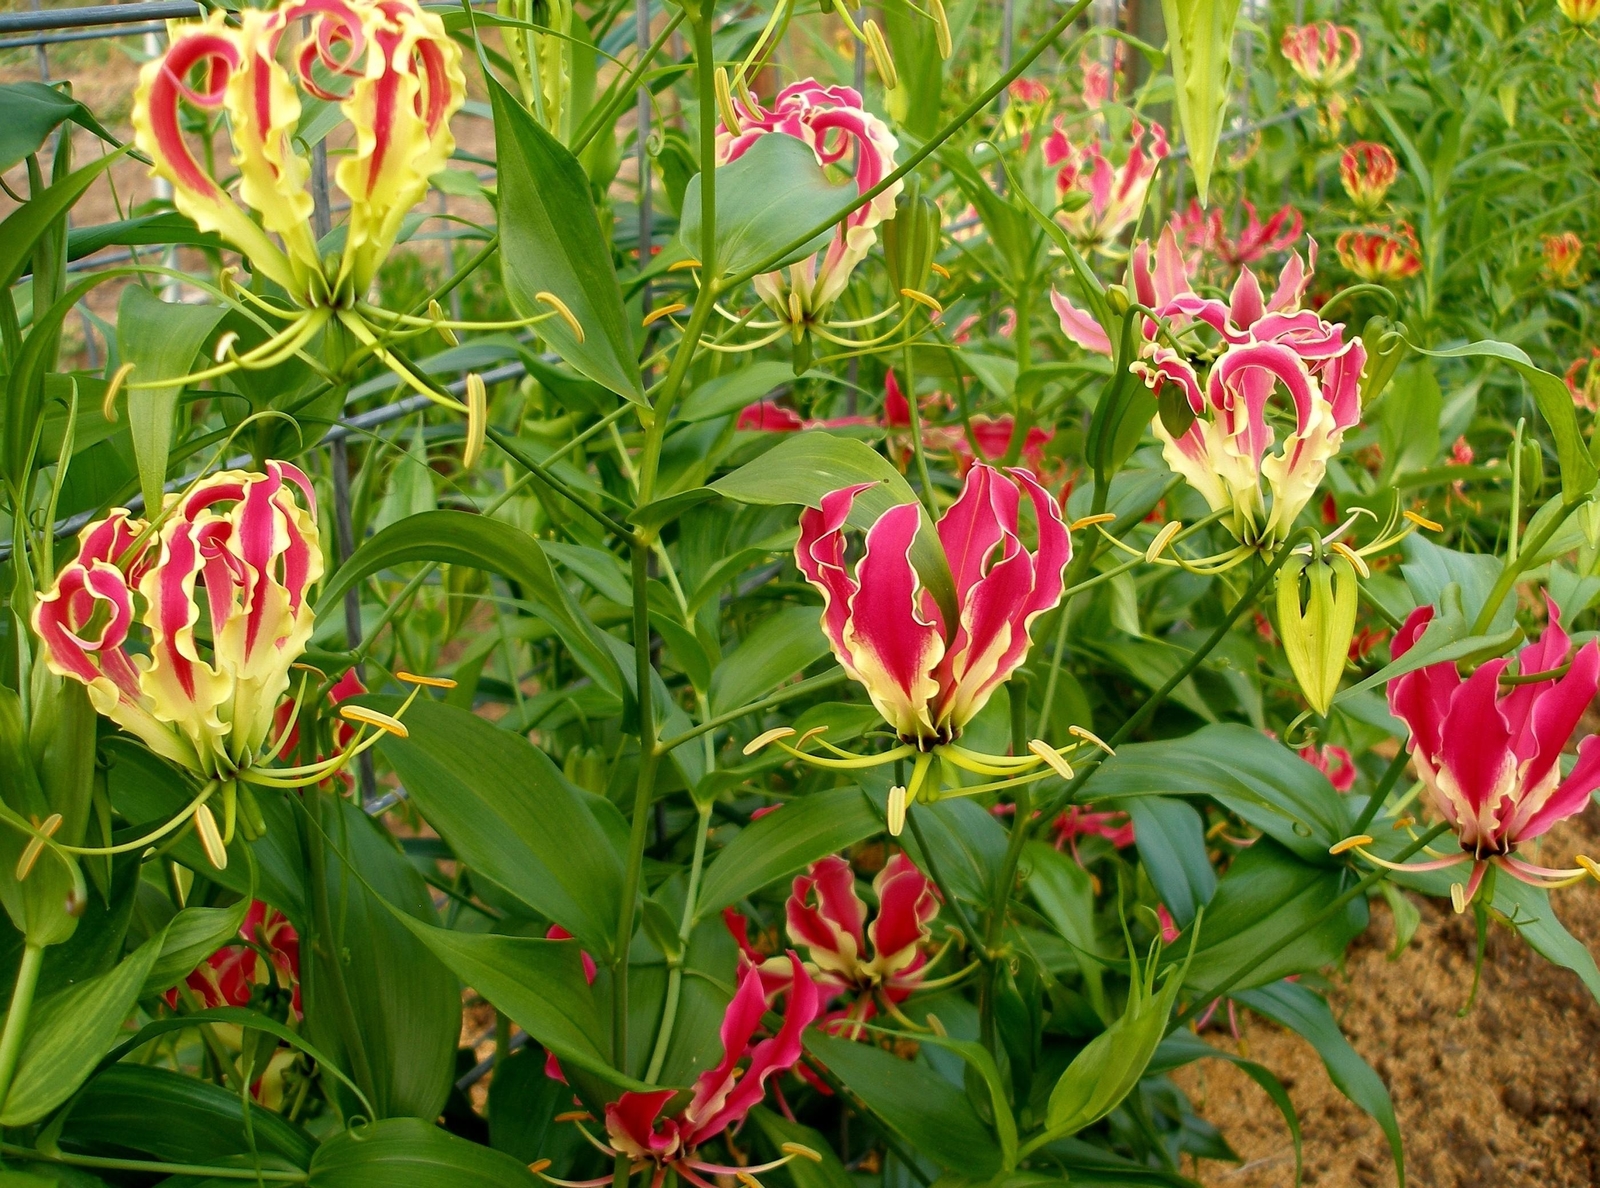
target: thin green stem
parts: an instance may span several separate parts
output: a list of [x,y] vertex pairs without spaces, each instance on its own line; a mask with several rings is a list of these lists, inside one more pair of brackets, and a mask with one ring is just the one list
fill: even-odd
[[[984,947],[991,952],[998,951],[1003,934],[1022,850],[1027,840],[1031,823],[1032,810],[1030,785],[1022,782],[1013,791],[1013,818],[1006,850],[991,892]],[[1018,755],[1024,754],[1027,746],[1027,678],[1019,673],[1011,678],[1008,687],[1011,703],[1012,753]],[[980,1029],[986,1043],[992,1043],[994,1031],[994,1007],[998,992],[999,962],[986,963],[980,991]]]
[[845,682],[848,678],[843,669],[838,667],[790,686],[767,698],[735,709],[708,719],[704,722],[680,734],[658,742],[656,749],[659,756],[663,755],[700,736],[749,715],[765,712],[795,699]]
[[207,1166],[168,1162],[158,1162],[90,1156],[64,1152],[48,1153],[11,1143],[0,1143],[0,1149],[5,1155],[26,1161],[77,1167],[141,1172],[153,1175],[279,1183],[305,1183],[309,1178],[309,1172],[220,1166]]
[[697,918],[697,897],[704,861],[712,804],[708,802],[699,808],[696,825],[697,832],[682,916],[678,933],[679,953],[671,961],[662,1020],[658,1030],[654,1049],[644,1080],[651,1085],[656,1084],[660,1076],[673,1033],[680,1000],[683,969],[690,937]]
[[517,464],[560,496],[573,504],[607,531],[625,540],[632,540],[636,535],[634,531],[590,504],[587,499],[553,474],[546,466],[527,456],[525,452],[509,444],[514,439],[493,425],[487,427],[487,436]]
[[939,870],[937,861],[924,836],[915,806],[908,805],[906,812],[907,823],[922,855],[930,877],[939,891],[945,905],[950,908],[956,918],[959,929],[977,958],[987,962],[988,954],[976,929],[950,887],[944,880]]
[[43,946],[27,943],[23,951],[3,1031],[0,1035],[0,1106],[4,1105],[9,1094],[26,1037],[35,992],[42,964]]
[[[686,16],[686,11],[681,8],[675,12],[642,58],[626,76],[611,85],[612,94],[608,101],[585,119],[570,148],[574,156],[580,156],[602,129],[607,127],[624,104],[634,95],[639,81]],[[641,271],[649,261],[641,259]]]
[[1363,834],[1381,809],[1384,802],[1408,764],[1410,756],[1403,746],[1394,758],[1376,786],[1361,814],[1352,828],[1352,835]]
[[1507,560],[1472,626],[1472,635],[1485,635],[1492,624],[1497,610],[1525,568],[1525,560],[1529,558],[1537,559],[1540,551],[1573,512],[1590,498],[1589,492],[1575,497],[1564,497],[1560,510],[1532,536],[1524,541],[1516,560]]

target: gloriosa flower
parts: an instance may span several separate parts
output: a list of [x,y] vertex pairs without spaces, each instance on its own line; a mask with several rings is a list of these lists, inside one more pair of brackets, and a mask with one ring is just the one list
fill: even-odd
[[806,948],[819,986],[828,993],[882,991],[898,1003],[924,982],[927,959],[922,947],[932,935],[928,923],[938,914],[938,901],[932,883],[902,851],[891,858],[872,882],[879,909],[869,925],[866,907],[855,891],[855,874],[846,859],[831,855],[813,863],[806,873],[795,877],[786,906],[787,930],[791,941]]
[[1189,269],[1196,272],[1207,258],[1218,261],[1231,270],[1257,263],[1267,255],[1287,249],[1298,239],[1303,229],[1303,218],[1293,206],[1285,204],[1263,224],[1253,203],[1244,199],[1241,204],[1245,212],[1245,224],[1236,236],[1230,236],[1225,228],[1221,208],[1215,205],[1208,211],[1203,210],[1196,199],[1183,212],[1173,214],[1170,224],[1181,239]]
[[1165,129],[1153,121],[1149,127],[1150,143],[1145,147],[1146,126],[1134,118],[1129,128],[1127,157],[1120,167],[1114,167],[1103,151],[1098,138],[1084,145],[1074,145],[1058,118],[1054,132],[1044,141],[1045,164],[1057,168],[1056,187],[1058,202],[1078,193],[1088,200],[1076,209],[1060,211],[1057,218],[1081,245],[1104,250],[1111,247],[1120,233],[1138,218],[1159,163],[1169,154]]
[[1296,96],[1297,103],[1319,106],[1319,121],[1330,135],[1338,131],[1347,104],[1336,88],[1354,73],[1361,57],[1362,46],[1358,33],[1352,28],[1327,21],[1286,28],[1279,46],[1291,68],[1309,89]]
[[1567,20],[1580,27],[1586,27],[1594,23],[1600,16],[1600,0],[1557,0],[1558,8]]
[[1379,283],[1405,280],[1421,271],[1420,247],[1410,224],[1401,222],[1395,230],[1386,225],[1342,232],[1336,242],[1336,250],[1341,263],[1345,268],[1363,281]]
[[[898,142],[883,121],[864,109],[862,96],[851,87],[825,85],[807,78],[780,90],[770,110],[741,97],[732,100],[738,128],[719,124],[716,136],[716,162],[719,167],[738,159],[761,137],[776,133],[795,137],[812,149],[819,166],[853,170],[858,193],[866,193],[894,170]],[[877,240],[876,226],[892,216],[904,183],[898,181],[844,219],[826,251],[789,266],[787,278],[780,271],[761,275],[753,281],[758,295],[797,337],[809,326],[822,320],[846,287],[852,273]]]
[[1575,402],[1592,411],[1600,410],[1600,348],[1591,347],[1588,357],[1580,356],[1571,363],[1565,373],[1565,383]]
[[1355,205],[1364,212],[1376,211],[1382,204],[1388,191],[1398,177],[1398,164],[1394,153],[1382,144],[1364,141],[1350,145],[1343,150],[1340,161],[1340,178],[1345,191]]
[[[629,1091],[605,1108],[606,1145],[593,1140],[611,1155],[629,1158],[632,1172],[649,1171],[652,1188],[658,1188],[669,1169],[691,1184],[705,1184],[704,1175],[748,1178],[786,1163],[796,1156],[817,1159],[818,1154],[796,1144],[784,1144],[785,1157],[770,1163],[752,1166],[728,1166],[709,1162],[698,1154],[699,1147],[739,1123],[764,1098],[767,1080],[794,1067],[802,1055],[801,1034],[817,1015],[820,1006],[819,991],[796,957],[790,956],[796,969],[781,1027],[773,1037],[754,1041],[768,1003],[758,970],[746,969],[721,1025],[722,1059],[696,1079],[690,1101],[674,1115],[663,1119],[660,1114],[679,1090]],[[612,1183],[610,1176],[582,1183],[587,1188]],[[545,1176],[546,1180],[559,1185],[570,1183]],[[748,1064],[741,1070],[739,1064],[748,1056]]]
[[[1317,258],[1313,241],[1309,264],[1293,253],[1270,299],[1265,298],[1254,272],[1242,269],[1228,303],[1194,293],[1174,231],[1168,226],[1157,245],[1153,271],[1147,242],[1136,247],[1132,263],[1137,298],[1161,320],[1143,318],[1141,350],[1132,366],[1158,396],[1166,384],[1176,385],[1195,421],[1177,436],[1158,415],[1151,424],[1169,466],[1205,498],[1212,510],[1229,512],[1224,522],[1243,547],[1273,549],[1285,539],[1324,476],[1327,460],[1339,451],[1344,432],[1360,420],[1359,379],[1367,355],[1359,337],[1346,338],[1344,325],[1326,322],[1300,305]],[[1051,298],[1067,336],[1087,349],[1111,356],[1112,343],[1097,322],[1055,291]],[[1277,435],[1265,416],[1267,400],[1280,390],[1288,395],[1295,410],[1296,426],[1277,453],[1269,453]],[[1262,479],[1273,494],[1270,510],[1265,505]]]
[[1560,285],[1569,285],[1576,279],[1585,245],[1574,231],[1566,231],[1562,233],[1543,237],[1543,252],[1546,276]]
[[[1600,782],[1600,747],[1592,734],[1582,739],[1572,771],[1563,779],[1559,759],[1600,687],[1600,642],[1591,640],[1575,651],[1560,624],[1560,610],[1550,601],[1548,621],[1541,639],[1523,648],[1517,658],[1518,682],[1501,690],[1510,660],[1502,657],[1482,663],[1470,677],[1462,678],[1453,660],[1430,664],[1389,681],[1388,705],[1410,730],[1409,752],[1435,805],[1457,834],[1462,852],[1452,857],[1406,866],[1409,870],[1438,869],[1471,861],[1473,870],[1464,889],[1459,883],[1451,891],[1458,912],[1472,901],[1490,864],[1520,880],[1542,888],[1564,885],[1600,871],[1590,860],[1579,858],[1580,869],[1556,870],[1527,862],[1516,854],[1517,848],[1584,809]],[[1413,611],[1395,637],[1391,654],[1398,660],[1415,646],[1435,614],[1431,605]],[[1371,859],[1364,837],[1344,843]]]
[[1119,850],[1135,844],[1135,828],[1128,813],[1114,810],[1095,811],[1091,805],[1072,804],[1052,822],[1053,845],[1058,850],[1070,850],[1075,860],[1081,862],[1077,848],[1077,840],[1082,837],[1100,837]]
[[1324,774],[1337,793],[1347,792],[1353,787],[1357,772],[1353,759],[1348,749],[1334,744],[1320,746],[1308,745],[1297,750],[1298,756]]
[[[1035,739],[1025,756],[989,756],[955,745],[966,725],[1026,658],[1032,621],[1059,603],[1071,540],[1055,500],[1026,470],[975,464],[968,473],[960,496],[938,521],[937,537],[953,581],[953,605],[943,607],[912,564],[911,549],[923,523],[923,510],[915,502],[891,507],[867,530],[865,551],[852,574],[846,560],[846,523],[856,498],[874,484],[860,484],[831,492],[801,514],[796,560],[801,573],[824,595],[822,628],[845,671],[865,688],[871,701],[901,740],[898,747],[859,758],[822,743],[836,758],[807,753],[780,741],[796,732],[787,726],[767,731],[745,747],[749,754],[773,742],[795,757],[818,766],[847,769],[871,767],[915,756],[909,783],[892,789],[889,804],[890,834],[900,833],[908,803],[939,796],[942,774],[935,761],[982,775],[1003,777],[1000,784],[957,787],[950,794],[968,795],[1055,773],[1071,776],[1061,751]],[[1021,499],[1025,494],[1032,507],[1038,545],[1030,550],[1021,540]]]
[[[206,1009],[227,1006],[246,1006],[259,987],[275,987],[290,994],[289,1007],[293,1017],[301,1017],[300,958],[298,932],[281,912],[256,899],[249,905],[238,934],[245,943],[230,943],[218,949],[185,980]],[[169,1004],[176,1006],[179,993],[175,988],[166,995]]]

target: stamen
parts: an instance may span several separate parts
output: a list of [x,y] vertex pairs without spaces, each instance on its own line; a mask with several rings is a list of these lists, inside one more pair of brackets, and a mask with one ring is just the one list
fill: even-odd
[[54,813],[40,825],[35,818],[34,823],[40,832],[31,837],[18,861],[16,869],[16,878],[18,882],[25,881],[35,865],[45,846],[47,838],[53,836],[62,822],[62,814]]
[[583,329],[570,308],[562,299],[548,291],[541,291],[534,295],[535,299],[552,307],[568,324],[580,345],[585,341],[585,335]]
[[724,127],[730,134],[737,136],[742,133],[743,127],[733,103],[726,67],[718,66],[714,73],[714,91],[716,104]]
[[1371,574],[1368,564],[1357,552],[1341,541],[1335,541],[1327,545],[1330,549],[1346,559],[1363,579],[1370,578]]
[[118,418],[115,409],[115,402],[128,376],[134,370],[134,363],[125,361],[115,372],[107,388],[102,407],[103,415],[108,422],[116,422]]
[[930,12],[935,26],[936,44],[942,60],[948,61],[953,54],[953,39],[946,11],[941,0],[930,0]]
[[460,346],[459,339],[452,328],[446,324],[445,312],[436,299],[430,299],[428,310],[428,317],[433,323],[436,330],[449,346],[454,347]]
[[587,1110],[575,1110],[562,1113],[555,1116],[553,1120],[558,1123],[584,1122],[592,1120],[592,1116]]
[[1083,739],[1102,750],[1108,755],[1115,756],[1116,752],[1113,747],[1091,731],[1079,725],[1072,725],[1067,729],[1070,735]]
[[750,756],[761,750],[774,741],[791,736],[797,732],[791,727],[784,726],[774,728],[762,733],[745,745],[742,752],[746,756]]
[[234,344],[239,340],[239,335],[236,331],[230,330],[219,336],[215,344],[213,357],[215,362],[220,364],[226,360],[232,351]]
[[1076,531],[1099,524],[1112,522],[1118,517],[1113,513],[1101,513],[1099,514],[1078,518],[1069,525],[1069,531]]
[[552,1159],[544,1158],[535,1161],[528,1165],[528,1170],[532,1173],[536,1175],[545,1170],[552,1165]]
[[1181,521],[1169,521],[1158,533],[1145,552],[1145,561],[1154,562],[1166,549],[1176,535],[1181,531],[1183,526]]
[[208,804],[200,804],[195,813],[196,829],[200,842],[208,860],[219,871],[226,869],[228,861],[228,854],[214,816]]
[[1372,844],[1375,839],[1371,836],[1363,834],[1348,837],[1338,842],[1329,848],[1329,853],[1336,856],[1360,847]]
[[467,411],[467,435],[462,457],[463,469],[472,469],[480,458],[485,447],[487,426],[487,395],[485,382],[480,374],[473,372],[468,374],[466,382]]
[[886,91],[897,90],[898,82],[897,70],[881,29],[874,19],[868,18],[863,24],[862,28],[868,50],[874,61],[875,67]]
[[[793,744],[797,750],[803,749],[807,742],[825,733],[829,729],[828,725],[824,724],[813,727],[806,732]],[[837,752],[837,749],[829,747]]]
[[1450,894],[1455,914],[1463,914],[1467,906],[1464,886],[1458,882],[1450,885]]
[[1577,855],[1574,860],[1582,868],[1592,877],[1597,881],[1600,881],[1600,864],[1598,864],[1592,859],[1584,855]]
[[946,267],[936,262],[930,263],[930,270],[944,279],[950,279],[952,274]]
[[1063,779],[1070,782],[1074,779],[1074,772],[1070,764],[1054,749],[1042,740],[1035,739],[1028,742],[1028,750],[1050,767]]
[[900,295],[927,307],[939,314],[943,314],[943,307],[934,297],[919,290],[908,288],[900,288]]
[[764,1188],[759,1180],[748,1172],[741,1170],[736,1175],[736,1179],[748,1188]]
[[780,1150],[787,1154],[800,1157],[819,1164],[823,1161],[821,1154],[812,1148],[803,1144],[795,1142],[785,1142],[780,1145]]
[[692,258],[674,262],[674,263],[668,266],[667,271],[672,272],[702,268],[701,262],[697,259]]
[[943,1039],[949,1035],[945,1026],[939,1018],[931,1012],[927,1012],[925,1015],[926,1022],[932,1032]]
[[1411,510],[1405,510],[1402,514],[1408,520],[1420,527],[1436,532],[1444,531],[1442,525]]
[[659,320],[680,312],[689,307],[681,301],[654,308],[643,318],[642,325],[647,327]]
[[451,689],[457,688],[458,683],[454,679],[419,675],[402,670],[395,673],[395,678],[404,683],[432,688]]
[[360,706],[344,705],[340,707],[340,716],[347,720],[367,725],[371,725],[402,739],[409,737],[408,729],[397,719],[381,712]]
[[901,785],[896,785],[890,789],[887,806],[887,824],[890,835],[896,837],[900,835],[904,827],[907,809],[907,789]]

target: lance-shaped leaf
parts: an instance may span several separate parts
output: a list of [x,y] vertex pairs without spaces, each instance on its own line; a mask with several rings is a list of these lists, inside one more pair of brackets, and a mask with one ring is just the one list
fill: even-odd
[[1162,0],[1162,11],[1168,34],[1169,58],[1175,86],[1178,113],[1193,168],[1200,202],[1204,205],[1232,77],[1231,50],[1240,0]]

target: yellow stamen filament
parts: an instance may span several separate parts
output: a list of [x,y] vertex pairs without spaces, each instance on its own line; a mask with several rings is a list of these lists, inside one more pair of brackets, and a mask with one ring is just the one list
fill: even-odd
[[1327,545],[1330,549],[1346,559],[1362,578],[1369,578],[1371,575],[1369,566],[1359,554],[1342,541],[1335,541]]
[[1362,834],[1345,838],[1329,848],[1330,855],[1339,855],[1351,850],[1371,844],[1374,840],[1371,836]]
[[115,402],[128,376],[134,370],[134,364],[130,362],[125,362],[115,371],[107,388],[102,407],[104,418],[111,423],[118,420],[115,408]]
[[217,339],[214,349],[214,361],[220,364],[226,360],[232,352],[233,348],[239,337],[236,331],[228,330]]
[[457,687],[458,681],[448,678],[418,675],[403,670],[395,672],[395,678],[402,682],[416,686],[445,689],[453,689]]
[[936,262],[930,263],[930,270],[935,274],[945,279],[950,279],[952,274],[946,267]]
[[477,372],[467,375],[466,386],[467,408],[467,433],[462,459],[463,468],[470,469],[474,467],[481,456],[485,446],[487,426],[487,394],[485,382]]
[[682,311],[687,308],[686,303],[677,302],[652,309],[643,319],[642,324],[647,327],[657,321]]
[[1158,533],[1149,546],[1144,555],[1146,562],[1154,562],[1166,549],[1173,539],[1182,529],[1182,521],[1169,521]]
[[1406,510],[1402,513],[1406,519],[1420,527],[1436,532],[1444,530],[1441,524],[1410,510]]
[[1094,515],[1083,517],[1072,522],[1069,526],[1069,530],[1074,532],[1095,525],[1114,521],[1118,517],[1113,513],[1102,513]]
[[59,828],[63,819],[61,813],[53,813],[41,824],[35,821],[39,832],[29,840],[17,864],[16,877],[19,882],[24,881],[31,872],[44,848],[46,839],[52,837]]
[[219,871],[226,868],[228,861],[227,851],[213,813],[208,805],[202,804],[197,809],[195,814],[196,830],[202,847],[209,862]]
[[742,749],[745,756],[750,756],[761,750],[774,741],[791,736],[796,733],[792,727],[783,726],[774,728],[762,733],[752,740]]
[[953,39],[946,12],[941,0],[930,0],[930,12],[935,25],[936,43],[942,60],[949,60],[953,53]]
[[363,706],[345,705],[340,707],[340,716],[344,719],[366,725],[371,725],[402,739],[409,737],[408,729],[397,718]]
[[943,313],[943,307],[935,298],[919,290],[908,288],[900,288],[900,295],[916,302],[941,314]]
[[668,272],[672,272],[696,269],[702,267],[701,262],[697,259],[685,259],[673,263],[667,269]]
[[1116,753],[1113,747],[1091,731],[1079,725],[1073,725],[1067,729],[1069,734],[1084,740],[1104,751],[1108,755],[1114,756]]
[[535,294],[535,300],[539,301],[550,306],[566,321],[576,338],[579,344],[584,343],[585,335],[582,327],[568,305],[559,297],[548,291],[541,291]]
[[887,805],[887,824],[890,835],[898,838],[904,827],[907,809],[907,789],[901,785],[896,785],[890,789]]
[[430,299],[428,310],[428,317],[433,322],[434,328],[451,348],[459,346],[459,338],[448,324],[444,311],[436,299]]
[[874,19],[869,18],[863,24],[863,33],[868,50],[873,59],[875,67],[886,90],[895,90],[898,85],[897,70],[881,29]]
[[1074,780],[1074,771],[1068,762],[1055,750],[1042,740],[1034,739],[1029,742],[1028,750],[1050,767],[1064,780],[1070,781]]

